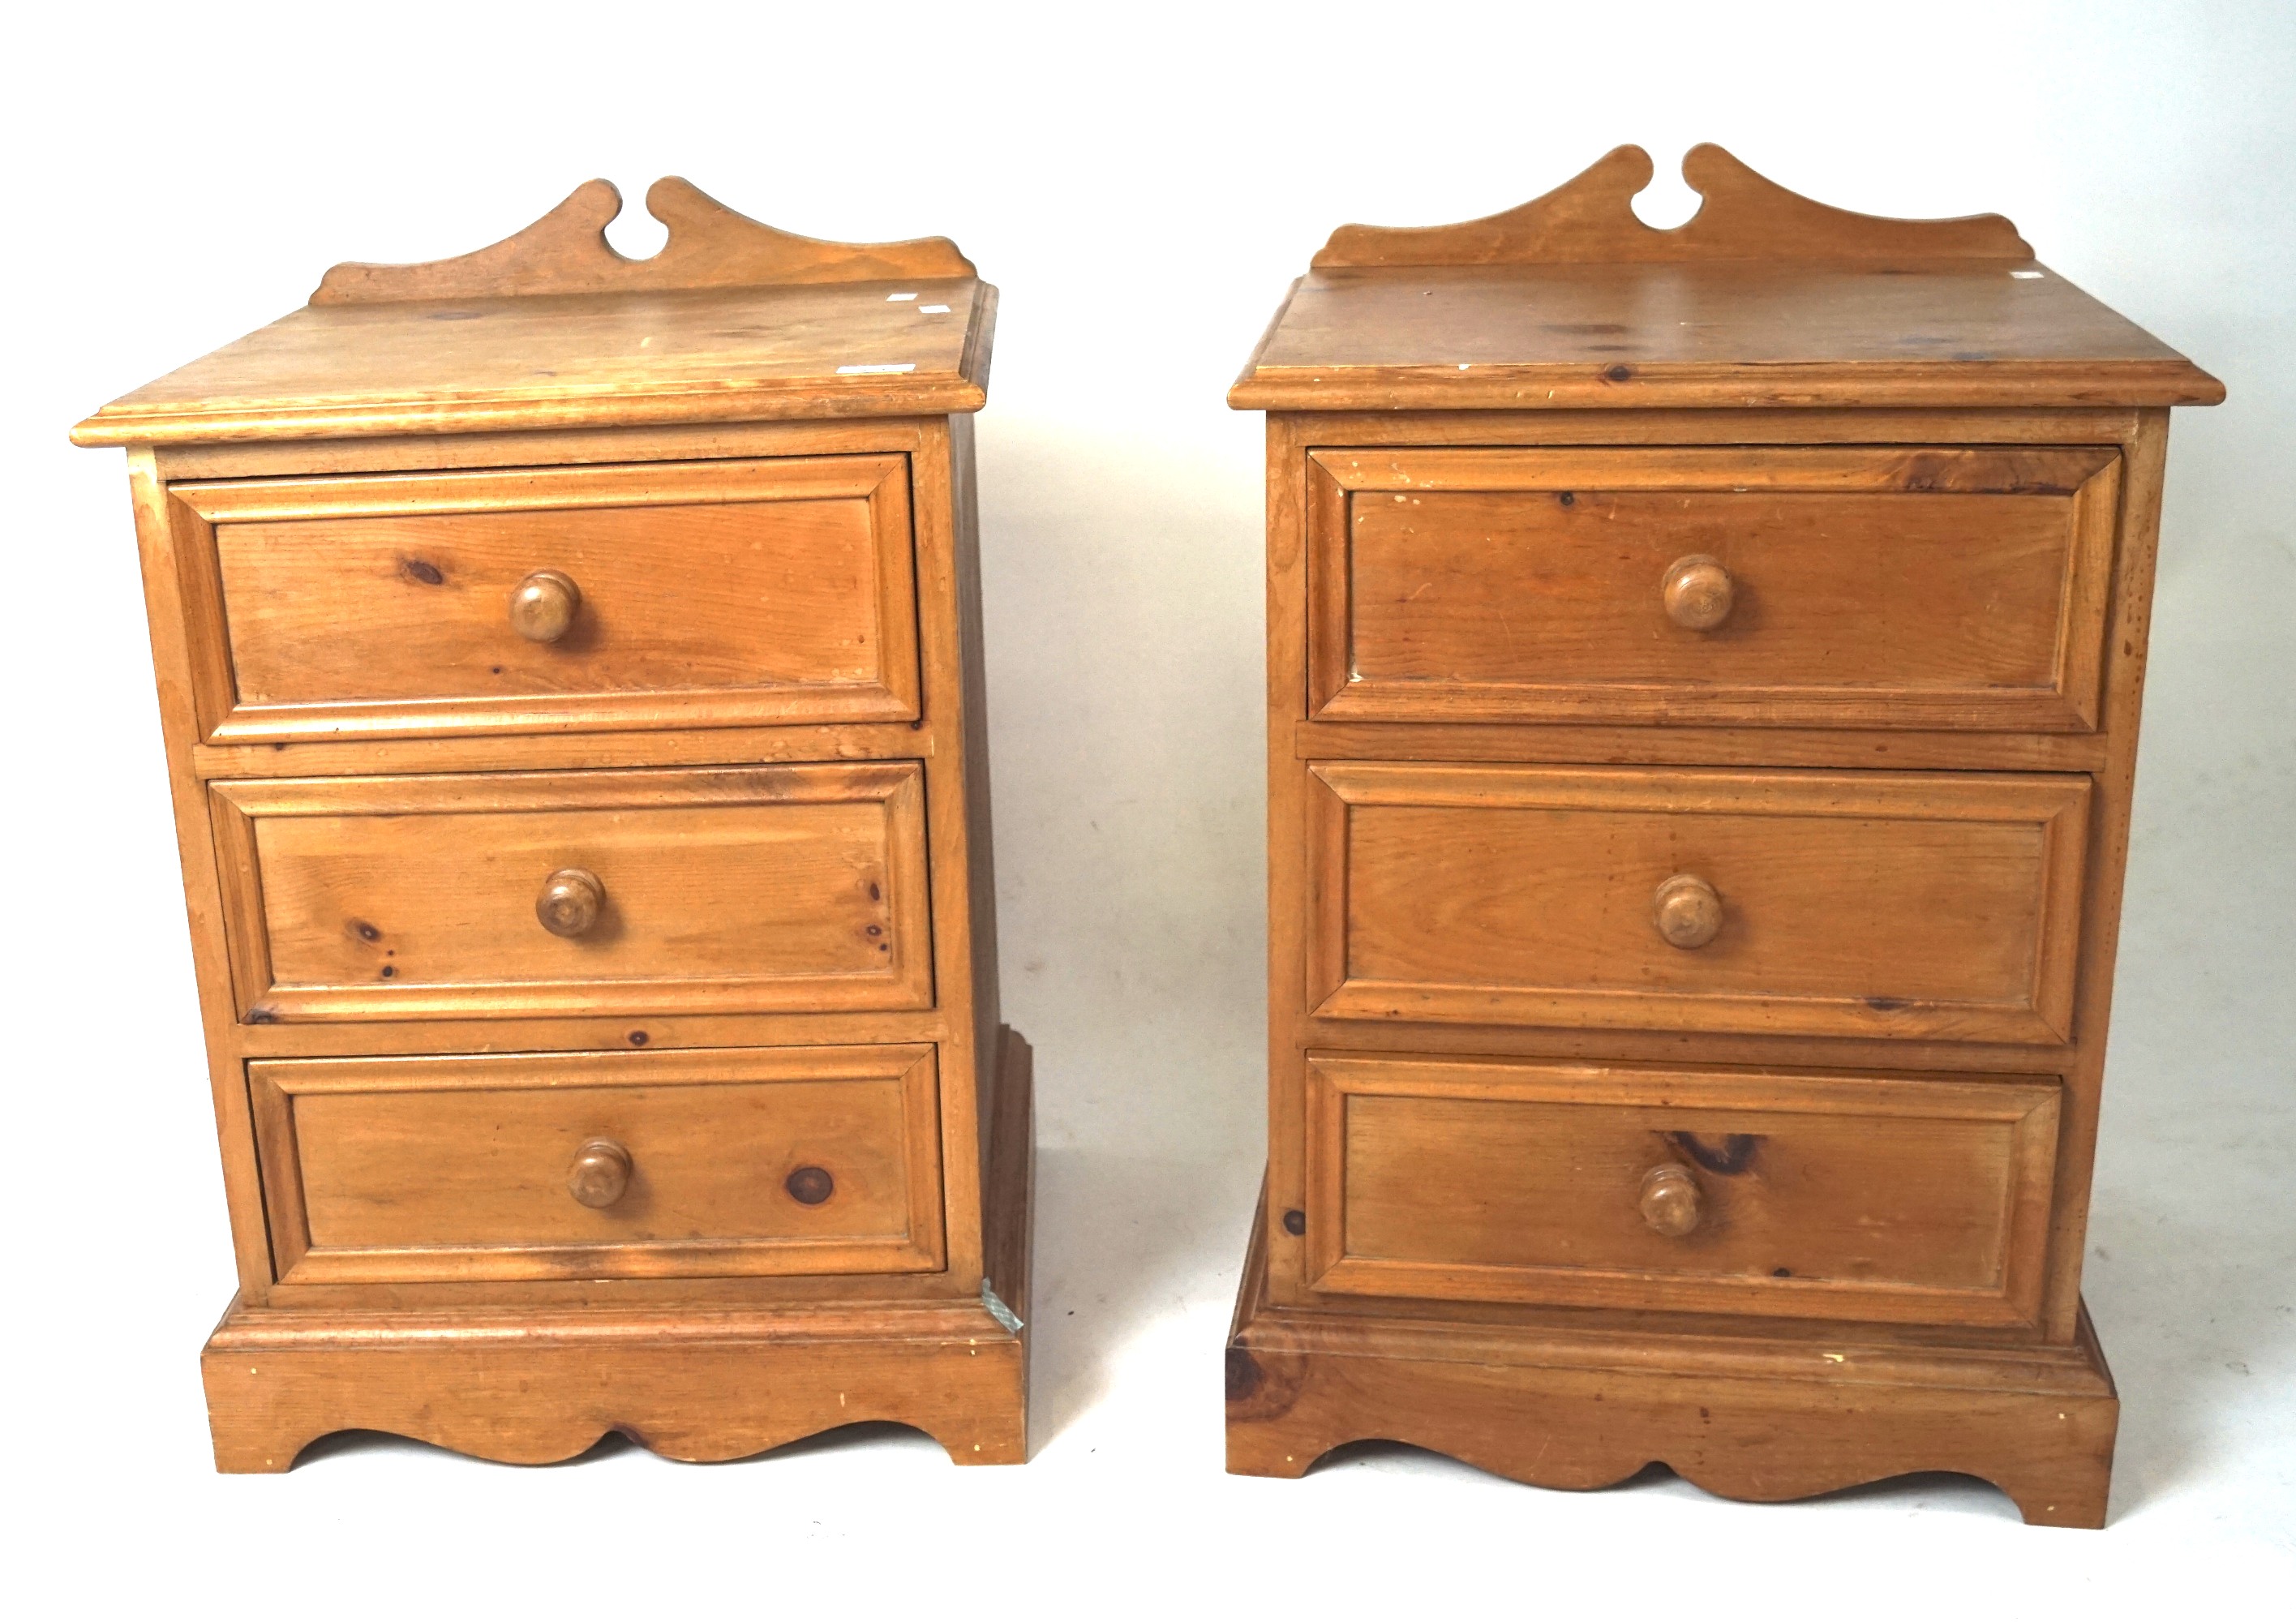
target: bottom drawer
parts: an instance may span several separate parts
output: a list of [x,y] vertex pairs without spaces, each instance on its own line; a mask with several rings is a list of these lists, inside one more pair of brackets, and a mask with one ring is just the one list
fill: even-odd
[[944,1265],[936,1073],[931,1046],[902,1046],[253,1061],[249,1070],[277,1275],[288,1283],[929,1272]]
[[2061,1091],[2055,1079],[1639,1069],[1494,1061],[1310,1055],[1307,1087],[1308,1287],[1332,1293],[1972,1325],[2028,1325],[2038,1319]]

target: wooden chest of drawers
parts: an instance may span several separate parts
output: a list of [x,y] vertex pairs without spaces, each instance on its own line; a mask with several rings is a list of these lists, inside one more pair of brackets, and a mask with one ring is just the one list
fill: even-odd
[[2006,220],[1873,220],[1796,198],[1708,146],[1685,163],[1704,207],[1677,231],[1644,227],[1628,208],[1652,168],[1633,147],[1514,212],[1447,228],[1340,230],[1292,292],[1229,400],[1269,412],[1270,1139],[1267,1179],[1227,1357],[1230,1469],[1296,1476],[1333,1446],[1366,1436],[1414,1442],[1541,1485],[1596,1487],[1660,1461],[1718,1494],[1775,1500],[1926,1469],[1990,1479],[2034,1521],[2102,1525],[2119,1405],[2079,1296],[2169,406],[2220,399],[2216,381],[2037,265]]
[[865,247],[814,242],[757,225],[671,179],[648,198],[671,237],[656,259],[624,261],[603,242],[619,199],[595,181],[520,236],[458,261],[334,269],[305,310],[108,406],[75,430],[79,443],[127,446],[241,1287],[203,1361],[218,1465],[283,1470],[310,1439],[346,1427],[390,1430],[501,1460],[566,1458],[615,1429],[674,1457],[729,1458],[850,1421],[890,1418],[928,1429],[963,1463],[1024,1458],[1031,1082],[1027,1045],[998,1024],[970,421],[983,399],[996,293],[945,239]]

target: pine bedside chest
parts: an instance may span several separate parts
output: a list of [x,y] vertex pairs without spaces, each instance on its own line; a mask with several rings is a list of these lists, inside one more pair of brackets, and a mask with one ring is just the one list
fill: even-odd
[[2169,407],[2219,400],[2216,380],[2053,274],[1999,217],[1917,223],[1849,215],[1783,191],[1710,145],[1685,161],[1702,209],[1677,230],[1644,227],[1628,206],[1652,168],[1631,146],[1512,213],[1444,228],[1339,230],[1292,293],[1228,399],[1268,415],[1271,1120],[1267,1175],[1227,1357],[1229,1469],[1292,1476],[1351,1438],[1413,1442],[1529,1482],[1594,1487],[1660,1462],[1719,1495],[1782,1500],[1914,1470],[1964,1471],[1995,1482],[2037,1523],[2103,1524],[2119,1404],[2079,1293]]
[[916,1425],[966,1463],[1024,1458],[1031,1082],[1028,1047],[998,1022],[970,418],[984,401],[996,292],[946,239],[866,246],[817,242],[760,226],[670,178],[648,196],[670,236],[654,259],[624,260],[603,240],[619,197],[594,181],[520,235],[458,260],[332,269],[306,308],[105,407],[74,430],[81,445],[126,446],[240,1286],[202,1360],[218,1467],[278,1471],[327,1431],[373,1428],[501,1461],[557,1461],[618,1429],[668,1456],[725,1459],[865,1419]]

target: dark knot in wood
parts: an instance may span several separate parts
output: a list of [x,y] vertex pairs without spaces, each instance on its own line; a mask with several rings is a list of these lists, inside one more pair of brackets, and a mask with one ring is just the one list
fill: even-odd
[[1747,1168],[1762,1142],[1759,1135],[1732,1134],[1725,1137],[1718,1148],[1711,1146],[1693,1133],[1674,1132],[1668,1134],[1669,1141],[1693,1159],[1701,1167],[1718,1176],[1734,1176]]

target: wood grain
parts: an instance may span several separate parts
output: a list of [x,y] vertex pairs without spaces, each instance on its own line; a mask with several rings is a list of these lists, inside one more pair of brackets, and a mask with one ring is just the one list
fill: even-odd
[[[1841,1036],[1869,1034],[2053,1043],[2070,1033],[2088,788],[2086,778],[1608,769],[1332,761],[1311,766],[1306,821],[1310,885],[1308,1004],[1321,1018],[1536,1023]],[[1726,917],[1718,937],[1692,953],[1669,944],[1651,917],[1656,887],[1678,872],[1702,877],[1719,892]]]
[[1470,447],[1658,446],[1740,446],[1757,448],[1834,446],[2103,446],[2125,449],[2137,432],[2141,414],[2134,408],[2094,406],[2054,408],[1958,406],[1842,409],[1802,409],[1758,406],[1725,410],[1654,407],[1625,412],[1582,407],[1447,408],[1439,405],[1410,413],[1339,408],[1289,417],[1299,432],[1290,437],[1301,450],[1380,446]]
[[225,885],[215,857],[212,801],[192,761],[198,728],[194,698],[201,657],[189,633],[181,532],[151,451],[128,453],[128,482],[151,644],[164,758],[180,864],[193,979],[198,995],[204,1066],[215,1122],[239,1291],[259,1299],[273,1279],[244,1069],[234,1044],[239,1025],[232,980],[232,953],[224,933]]
[[2054,1216],[2053,1254],[2056,1258],[2046,1306],[2049,1332],[2060,1339],[2071,1334],[2081,1313],[2080,1292],[2095,1152],[2100,1118],[2120,934],[2122,893],[2133,824],[2133,797],[2168,446],[2169,412],[2144,413],[2124,452],[2127,479],[2108,645],[2117,654],[2103,694],[2103,717],[2111,731],[2109,753],[2095,774],[2097,813],[2091,818],[2081,950],[2084,980],[2078,1005],[2074,1063],[2069,1068],[2067,1105],[2057,1175],[2061,1192]]
[[1917,1472],[1967,1473],[2001,1487],[2030,1524],[2095,1528],[2104,1525],[2120,1402],[2085,1314],[2073,1344],[2062,1349],[1894,1346],[1863,1326],[1831,1325],[1821,1339],[1780,1342],[1638,1329],[1502,1327],[1390,1315],[1377,1308],[1342,1314],[1276,1306],[1265,1294],[1265,1259],[1249,1257],[1226,1356],[1227,1468],[1231,1473],[1296,1479],[1341,1444],[1372,1437],[1431,1448],[1501,1475],[1548,1488],[1584,1490],[1621,1483],[1657,1462],[1719,1496],[1772,1503]]
[[890,1301],[840,1313],[757,1309],[676,1312],[645,1308],[555,1314],[533,1308],[345,1315],[233,1311],[211,1337],[201,1359],[218,1470],[234,1474],[283,1472],[314,1439],[341,1430],[381,1430],[501,1463],[546,1464],[577,1458],[607,1434],[621,1434],[668,1459],[700,1462],[750,1457],[809,1436],[865,1421],[898,1421],[931,1434],[959,1465],[1021,1463],[1027,1459],[1025,1358],[1020,1343],[978,1303],[931,1304]]
[[[1316,718],[2078,730],[2094,725],[2118,498],[2118,457],[2098,450],[1857,449],[1316,452],[1311,458],[1310,657]],[[1725,569],[1734,588],[1726,619],[1700,629],[1676,623],[1666,599],[1670,568],[1701,555]]]
[[590,181],[529,230],[470,256],[414,266],[340,265],[329,271],[307,307],[108,405],[72,430],[78,445],[153,445],[569,428],[974,411],[984,404],[996,294],[947,238],[856,245],[807,239],[746,219],[673,176],[650,189],[647,206],[671,231],[663,251],[645,260],[626,260],[603,237],[620,202],[610,183]]
[[2007,221],[1990,216],[1941,221],[1886,220],[1824,207],[1766,180],[1710,144],[1687,157],[1684,174],[1705,199],[1696,217],[1671,231],[1644,226],[1628,201],[1652,173],[1646,153],[1622,147],[1557,191],[1505,214],[1453,225],[1411,228],[1341,227],[1287,299],[1228,397],[1237,409],[1373,411],[1670,408],[2146,406],[2215,403],[2223,386],[2176,352],[2040,266]]
[[[2110,741],[2095,733],[1991,733],[1765,727],[1673,727],[1644,724],[1593,725],[1315,721],[1288,725],[1290,752],[1297,761],[1351,758],[1603,765],[1726,765],[1750,766],[1980,770],[2015,772],[2082,773],[2096,770],[2109,755]],[[266,751],[234,752],[245,773],[283,770],[283,764]]]
[[[592,1279],[936,1270],[942,1263],[936,1077],[930,1046],[263,1061],[249,1067],[280,1280],[291,1283],[579,1277]],[[568,1168],[589,1142],[603,1136],[622,1151],[627,1186],[594,1208],[568,1193]]]
[[1401,228],[1341,225],[1311,262],[1314,268],[1770,259],[1906,266],[1948,260],[2025,263],[2034,255],[2009,221],[1997,214],[1942,220],[1902,220],[1859,214],[1819,204],[1764,178],[1718,145],[1703,143],[1689,150],[1682,163],[1683,178],[1702,201],[1693,217],[1673,229],[1651,228],[1634,214],[1630,201],[1653,178],[1653,163],[1642,147],[1623,144],[1554,191],[1504,213],[1457,225]]
[[[1726,1072],[1324,1053],[1309,1056],[1308,1111],[1309,1286],[1320,1292],[1887,1322],[2030,1325],[2038,1319],[2059,1106],[2054,1078],[1902,1077],[1792,1071]],[[1672,1170],[1698,1208],[1681,1233],[1656,1232],[1641,1209],[1650,1173]]]
[[[200,700],[210,742],[525,731],[911,719],[918,713],[913,543],[906,459],[851,456],[176,485],[171,488],[188,562],[201,574],[197,636],[217,651],[205,665]],[[518,629],[512,598],[537,570],[569,575],[580,604],[559,635],[535,641]]]
[[996,290],[974,280],[919,277],[877,283],[746,287],[305,307],[106,406],[72,430],[79,445],[182,445],[811,420],[972,412],[985,405]]
[[558,466],[767,457],[914,453],[941,420],[896,416],[807,422],[727,422],[683,427],[630,426],[567,430],[399,435],[335,439],[295,439],[171,445],[153,451],[163,477],[171,483],[216,479]]
[[[996,891],[993,840],[968,833],[993,827],[977,480],[972,419],[955,415],[947,421],[947,435],[930,440],[920,459],[946,455],[949,471],[947,527],[952,567],[947,582],[953,609],[955,654],[963,676],[961,749],[964,801],[966,927],[972,949],[960,967],[971,976],[972,1030],[984,1034],[1001,1030],[1007,1045],[1020,1039],[1002,1024],[1001,987],[995,903]],[[1007,1108],[994,1090],[1010,1063],[1030,1069],[1034,1061],[1023,1044],[1020,1054],[980,1068],[984,1088],[975,1105],[984,1122]],[[979,1135],[983,1187],[992,1185],[998,1172],[988,1161],[1001,1137],[983,1130]],[[1018,1259],[1002,1265],[1027,1269],[1029,1235],[1002,1241],[1004,1255],[1019,1245]],[[995,1279],[1000,1241],[984,1231],[984,1266]],[[1033,1145],[1029,1123],[1022,1123],[1022,1141]]]
[[[600,242],[599,188],[497,250],[427,267],[339,266],[313,306],[100,412],[75,437],[127,446],[241,1294],[204,1362],[219,1465],[283,1470],[311,1437],[349,1426],[390,1429],[498,1458],[564,1458],[616,1428],[678,1457],[729,1457],[848,1421],[889,1417],[929,1426],[967,1463],[1025,1457],[1030,1105],[1027,1045],[997,1028],[971,437],[955,418],[983,403],[996,295],[947,243],[819,244],[755,225],[672,182],[654,193],[672,250],[634,266]],[[804,1072],[828,1048],[878,1056],[837,1074]]]
[[[1399,1438],[1545,1486],[1597,1487],[1661,1461],[1718,1493],[1767,1501],[1940,1468],[1999,1483],[2037,1522],[2102,1525],[2119,1405],[2079,1298],[2169,405],[2221,399],[2217,381],[2037,263],[2005,221],[1874,222],[1818,208],[1705,151],[1689,166],[1707,203],[1690,228],[1654,233],[1628,211],[1648,165],[1631,152],[1509,216],[1420,232],[1343,230],[1278,311],[1230,403],[1268,409],[1269,1166],[1228,1355],[1230,1468],[1290,1477],[1346,1440]],[[1708,800],[1694,783],[1764,785]]]
[[[786,1309],[829,1312],[889,1299],[947,1302],[978,1299],[985,1281],[1024,1318],[1029,1245],[1024,1200],[1032,1178],[1029,1090],[1022,1084],[1000,1091],[1004,1074],[1031,1069],[1026,1041],[1008,1030],[991,1044],[1000,1085],[981,1089],[993,1111],[982,1117],[988,1152],[980,1188],[982,1263],[968,1272],[955,1261],[956,1227],[965,1214],[943,1178],[941,1202],[949,1261],[939,1271],[903,1273],[731,1272],[554,1277],[408,1279],[340,1283],[298,1280],[269,1286],[268,1305],[301,1311],[366,1312],[503,1307],[594,1308],[644,1305],[699,1312],[777,1305]],[[529,1058],[580,1050],[580,1037],[625,1052],[689,1052],[740,1042],[749,1048],[738,1054],[701,1053],[703,1059],[786,1060],[792,1029],[811,1030],[816,1046],[868,1044],[878,1031],[904,1022],[928,1027],[937,1016],[907,1016],[903,1021],[879,1015],[748,1020],[727,1019],[648,1022],[630,1034],[648,1040],[626,1045],[597,1020],[540,1021],[484,1020],[412,1024],[418,1036],[395,1051],[421,1058],[453,1053],[460,1040],[493,1041],[492,1053]],[[954,1098],[960,1078],[950,1075],[963,1053],[952,1043],[934,1041],[941,1104]],[[943,1107],[939,1135],[945,1144],[952,1136]],[[296,1028],[250,1028],[266,1035]],[[661,1050],[652,1044],[656,1028],[664,1034]]]
[[1226,397],[1234,409],[1347,412],[1745,409],[2070,409],[2217,404],[2222,383],[2045,266],[2032,281],[2002,266],[1946,266],[1915,274],[1789,262],[1314,272],[1293,286],[1283,315]]
[[647,258],[630,260],[613,249],[603,233],[623,208],[619,188],[602,179],[586,182],[541,219],[504,242],[458,258],[411,265],[340,264],[328,271],[309,300],[313,306],[588,293],[974,276],[974,267],[946,237],[874,244],[836,243],[787,233],[737,214],[680,177],[666,176],[647,190],[646,209],[669,233],[662,250]]
[[926,827],[934,950],[932,1000],[945,1016],[938,1049],[943,1075],[961,1074],[964,1085],[944,1087],[942,1118],[943,1175],[949,1210],[949,1272],[952,1282],[976,1293],[987,1269],[987,1159],[1000,1061],[996,1020],[994,901],[973,889],[988,863],[990,826],[973,818],[988,799],[986,718],[978,706],[983,676],[968,665],[965,600],[980,591],[977,553],[964,533],[972,445],[968,424],[950,417],[925,431],[912,463],[918,499],[916,510],[920,649],[927,676],[924,718],[939,746],[922,764],[929,809]]
[[[922,1008],[933,1000],[922,769],[913,763],[242,782],[213,786],[242,1017],[252,1022],[424,1015]],[[598,875],[609,900],[598,927],[570,940],[549,934],[535,919],[536,897],[554,871],[574,865]]]
[[1032,1208],[1036,1163],[1033,1101],[1033,1051],[1020,1033],[1005,1026],[998,1030],[994,1085],[983,1091],[994,1107],[984,1118],[988,1123],[983,1162],[984,1237],[984,1287],[1026,1324],[1031,1308],[1034,1270]]
[[[382,1430],[499,1462],[544,1463],[572,1458],[616,1431],[668,1458],[717,1460],[746,1456],[819,1432],[868,1421],[893,1421],[926,1430],[961,1464],[1017,1463],[1027,1460],[1029,1284],[1024,1239],[997,1291],[1023,1327],[1013,1330],[977,1296],[936,1300],[893,1297],[775,1306],[695,1304],[696,1281],[680,1281],[683,1298],[635,1306],[645,1280],[618,1287],[623,1305],[571,1308],[478,1298],[455,1307],[393,1307],[370,1286],[364,1309],[263,1307],[238,1299],[210,1338],[201,1358],[219,1470],[283,1472],[313,1439],[343,1429]],[[1025,1135],[1031,1115],[1032,1075],[1026,1042],[1004,1032],[996,1183],[983,1192],[1005,1256],[1029,1229],[1033,1160]]]

